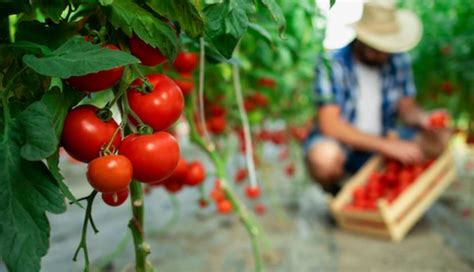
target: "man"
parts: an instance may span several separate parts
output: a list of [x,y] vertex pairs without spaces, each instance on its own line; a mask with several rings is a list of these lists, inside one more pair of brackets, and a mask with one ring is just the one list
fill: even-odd
[[[330,52],[329,57],[330,66],[321,62],[317,68],[317,80],[315,88],[318,101],[317,125],[305,142],[308,167],[311,175],[327,191],[334,194],[340,187],[338,183],[345,173],[355,173],[373,153],[378,153],[406,164],[416,163],[425,159],[426,152],[419,143],[424,143],[438,148],[434,153],[438,153],[446,141],[445,132],[431,130],[428,125],[428,114],[419,108],[414,99],[415,89],[408,55],[404,52],[414,47],[421,38],[422,26],[419,20],[413,13],[403,10],[396,10],[392,1],[385,0],[366,3],[361,20],[354,25],[356,39],[349,45],[341,49]],[[408,128],[398,129],[399,139],[390,139],[386,137],[390,130],[396,130],[398,120],[402,121]],[[415,132],[414,128],[421,130],[416,141],[414,140]]]

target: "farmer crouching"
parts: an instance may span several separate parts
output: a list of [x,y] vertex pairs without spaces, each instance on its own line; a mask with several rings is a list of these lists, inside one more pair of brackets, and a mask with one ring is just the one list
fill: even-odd
[[[405,10],[397,10],[390,0],[366,2],[361,20],[354,25],[356,39],[345,47],[329,53],[330,68],[321,61],[317,64],[315,90],[318,101],[317,124],[305,142],[305,146],[308,168],[311,175],[326,191],[335,194],[340,188],[339,182],[344,175],[356,172],[368,159],[373,153],[378,153],[406,164],[416,163],[441,152],[449,137],[448,133],[443,129],[435,130],[428,126],[428,113],[419,108],[415,100],[415,89],[409,56],[405,52],[416,46],[422,36],[422,26],[420,20],[412,12]],[[389,139],[385,136],[394,129],[398,134],[399,139]]]

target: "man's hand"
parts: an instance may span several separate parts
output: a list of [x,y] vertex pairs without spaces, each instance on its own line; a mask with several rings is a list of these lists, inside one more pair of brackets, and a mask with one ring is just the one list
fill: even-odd
[[405,164],[412,164],[417,163],[423,161],[424,157],[422,150],[419,145],[414,142],[409,141],[397,140],[386,140],[382,146],[381,145],[380,151],[383,155],[397,160]]

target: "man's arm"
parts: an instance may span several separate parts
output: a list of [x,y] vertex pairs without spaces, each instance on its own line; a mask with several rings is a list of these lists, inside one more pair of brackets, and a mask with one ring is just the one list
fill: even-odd
[[405,163],[412,163],[422,160],[423,155],[419,147],[415,143],[406,141],[396,140],[389,140],[381,137],[368,134],[362,132],[353,127],[340,117],[340,108],[336,105],[324,105],[318,111],[318,116],[320,128],[323,134],[327,135],[355,149],[360,150],[378,153],[381,153],[386,156],[394,158]]
[[416,103],[414,97],[404,97],[399,101],[398,108],[399,116],[404,123],[411,126],[422,127],[426,126],[427,115]]

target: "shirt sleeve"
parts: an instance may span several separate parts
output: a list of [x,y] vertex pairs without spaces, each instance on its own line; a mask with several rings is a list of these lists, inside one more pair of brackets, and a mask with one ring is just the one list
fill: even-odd
[[416,89],[415,87],[411,63],[409,55],[404,53],[397,56],[395,64],[396,68],[397,77],[401,91],[403,96],[407,97],[414,97],[416,94]]
[[317,106],[321,106],[330,104],[334,104],[342,106],[344,93],[343,90],[343,67],[335,60],[330,56],[329,59],[325,60],[323,58],[319,58],[317,62],[316,69],[316,78],[314,86],[315,97]]

